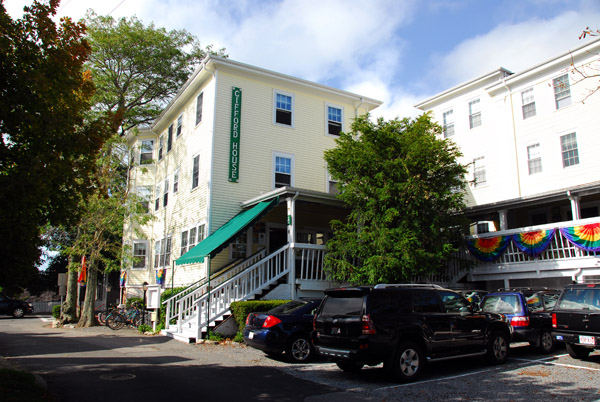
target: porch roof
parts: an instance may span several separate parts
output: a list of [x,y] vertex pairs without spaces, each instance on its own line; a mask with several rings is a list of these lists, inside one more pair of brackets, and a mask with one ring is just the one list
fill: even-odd
[[238,236],[249,227],[254,224],[271,209],[279,203],[279,197],[275,197],[267,201],[260,202],[250,209],[242,211],[186,253],[176,260],[175,264],[180,265],[204,262],[205,257],[213,258],[217,254],[226,247]]

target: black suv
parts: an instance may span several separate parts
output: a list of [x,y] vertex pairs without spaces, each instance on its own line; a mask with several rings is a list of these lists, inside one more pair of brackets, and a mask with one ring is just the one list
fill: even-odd
[[0,293],[0,314],[5,315],[11,315],[15,318],[22,318],[26,314],[33,314],[33,307],[31,303],[25,302],[20,300],[12,299]]
[[566,286],[563,290],[552,312],[553,337],[557,340],[565,342],[567,351],[571,357],[578,359],[585,359],[595,349],[600,349],[600,283],[594,284],[574,284]]
[[316,353],[330,358],[344,371],[358,371],[365,365],[376,365],[383,362],[386,369],[398,380],[403,382],[416,381],[427,361],[443,360],[468,356],[485,355],[492,363],[504,363],[508,358],[511,327],[505,317],[498,314],[479,312],[459,293],[433,285],[377,285],[349,288],[329,289],[325,291],[326,296],[318,309],[314,319],[312,338]]
[[502,314],[508,318],[513,328],[512,342],[528,342],[543,353],[549,353],[553,351],[556,344],[552,335],[552,321],[550,313],[560,294],[559,290],[544,288],[514,288],[510,289],[501,289],[495,292],[487,293],[481,302],[480,306],[483,311]]

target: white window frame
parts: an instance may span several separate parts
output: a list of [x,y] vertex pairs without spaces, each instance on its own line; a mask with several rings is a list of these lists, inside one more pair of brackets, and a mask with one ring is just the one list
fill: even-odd
[[554,92],[555,106],[557,110],[571,105],[572,103],[570,88],[569,76],[566,73],[562,75],[553,79],[552,81],[552,85]]
[[289,186],[294,188],[294,176],[295,166],[294,155],[290,154],[277,152],[273,152],[272,161],[272,189],[279,188],[281,187],[276,187],[276,177],[277,171],[276,173],[277,164],[276,162],[278,157],[281,158],[290,159],[290,182]]
[[[326,190],[328,194],[330,194],[335,195],[339,193],[338,182],[338,180],[334,180],[331,176],[331,175],[328,169],[326,169]],[[331,185],[334,184],[334,186]]]
[[150,210],[150,203],[152,199],[152,190],[151,186],[139,186],[135,189],[136,195],[140,198],[139,202],[146,211],[144,212],[149,214]]
[[155,241],[154,254],[155,261],[154,262],[154,269],[164,268],[168,268],[170,265],[170,261],[172,253],[172,237],[170,236],[165,238]]
[[[577,140],[576,132],[569,132],[571,133],[562,134],[559,138],[561,150],[561,160],[564,168],[575,166],[580,164],[580,159],[578,149],[579,148]],[[563,139],[572,136],[574,140],[567,144],[571,147],[565,148],[565,145]],[[572,143],[574,143],[575,147],[572,147]]]
[[[487,175],[485,161],[485,156],[481,156],[473,159],[473,179],[474,187],[482,187],[487,185]],[[478,167],[477,161],[481,161],[481,167]]]
[[[329,129],[330,127],[330,123],[339,124],[340,132],[345,131],[344,125],[345,117],[345,112],[343,106],[338,105],[330,103],[325,103],[325,131],[326,135],[337,138],[341,135],[338,134],[332,134]],[[329,108],[337,109],[340,110],[340,121],[330,120],[329,115]]]
[[[468,102],[469,116],[469,125],[470,129],[473,129],[482,126],[481,98],[477,98]],[[476,107],[472,107],[476,105]]]
[[[154,139],[142,139],[141,142],[140,146],[139,163],[140,165],[149,164],[153,164],[154,162],[153,158],[154,146]],[[151,143],[150,151],[148,152],[144,152],[145,148],[144,143],[149,143],[147,142]],[[150,157],[143,160],[142,159],[144,155],[149,155]],[[145,163],[144,162],[144,161],[149,161]]]
[[443,132],[443,134],[444,138],[448,138],[454,136],[455,134],[455,129],[454,116],[453,109],[449,109],[447,110],[442,112]]
[[183,127],[183,114],[180,114],[177,119],[176,136],[176,138],[179,138],[181,136]]
[[176,169],[173,174],[173,193],[176,194],[178,193],[179,183],[179,169]]
[[154,203],[154,211],[158,211],[160,208],[160,203],[162,195],[161,191],[161,187],[160,183],[156,185]]
[[160,161],[163,159],[164,155],[164,135],[161,135],[159,138],[158,158],[158,161]]
[[166,137],[167,138],[166,151],[167,155],[170,151],[171,152],[173,145],[174,124],[172,124],[168,127]]
[[536,109],[534,92],[534,88],[529,88],[521,92],[522,110],[523,120],[536,116]]
[[197,96],[196,100],[195,117],[196,126],[197,126],[202,123],[203,119],[203,92],[202,92]]
[[165,209],[168,205],[169,185],[169,178],[167,177],[164,182],[163,197],[163,207],[165,207]]
[[543,172],[541,151],[541,147],[540,143],[535,143],[527,146],[528,170],[529,175],[532,175]]
[[[278,126],[291,128],[295,127],[295,94],[273,89],[273,113],[272,120],[273,124]],[[291,120],[291,124],[278,123],[276,118],[277,114],[277,94],[281,95],[286,96],[291,98],[291,111],[290,109],[291,114],[290,118]],[[283,110],[288,110],[286,109],[280,109]]]
[[[132,241],[132,262],[131,267],[135,270],[144,270],[148,268],[149,264],[149,244],[148,240],[137,239]],[[136,254],[136,245],[144,245],[145,252],[144,257],[143,266],[135,266],[140,263],[134,260],[142,254]]]
[[[229,248],[229,261],[233,261],[239,259],[244,259],[250,256],[251,244],[250,242],[252,238],[252,227],[243,232],[230,243]],[[244,251],[244,255],[236,255],[238,247],[243,247]],[[242,241],[237,241],[241,238]],[[245,238],[245,242],[243,241]]]
[[[186,246],[188,251],[195,246],[201,241],[206,238],[206,220],[201,220],[200,222],[192,226],[182,229],[181,235],[183,236],[183,232],[187,233],[187,242]],[[182,248],[180,245],[180,251]]]
[[[191,190],[193,190],[199,187],[200,171],[200,154],[197,154],[192,157],[192,161],[191,176],[190,174],[191,180]],[[198,161],[197,164],[197,172],[196,183],[194,186],[195,171],[196,157]]]

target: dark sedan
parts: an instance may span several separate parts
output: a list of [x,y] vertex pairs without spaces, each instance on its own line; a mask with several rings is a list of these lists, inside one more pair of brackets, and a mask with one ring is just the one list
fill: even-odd
[[22,318],[26,314],[33,314],[33,307],[31,303],[25,302],[20,300],[12,299],[4,295],[0,294],[0,315],[10,315],[16,318]]
[[303,300],[296,300],[280,305],[264,313],[249,313],[243,333],[245,343],[268,354],[279,354],[284,353],[289,361],[296,362],[307,362],[313,357],[314,353],[310,338],[314,314],[322,299],[307,299]]

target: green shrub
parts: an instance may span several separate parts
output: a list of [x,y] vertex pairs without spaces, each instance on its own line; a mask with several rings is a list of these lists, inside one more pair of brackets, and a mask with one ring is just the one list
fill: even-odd
[[136,307],[139,308],[143,308],[143,299],[138,297],[132,297],[126,300],[126,308]]
[[166,304],[163,304],[163,302],[182,291],[186,289],[185,287],[178,287],[173,289],[169,288],[164,290],[161,295],[161,304],[159,310],[159,314],[157,326],[157,331],[159,331],[166,328],[165,322],[166,312]]
[[224,339],[223,335],[220,334],[212,331],[209,331],[208,334],[207,339],[211,341],[223,341]]
[[244,342],[243,333],[240,331],[238,331],[233,339],[234,342],[240,343]]
[[52,316],[56,319],[60,319],[61,309],[61,305],[56,305],[52,307]]
[[251,301],[232,302],[230,308],[235,320],[238,325],[239,330],[242,331],[245,325],[246,319],[249,313],[256,312],[264,312],[269,310],[279,305],[289,302],[289,300],[255,300]]
[[144,324],[138,326],[138,332],[142,334],[146,332],[152,332],[152,327],[148,325]]

